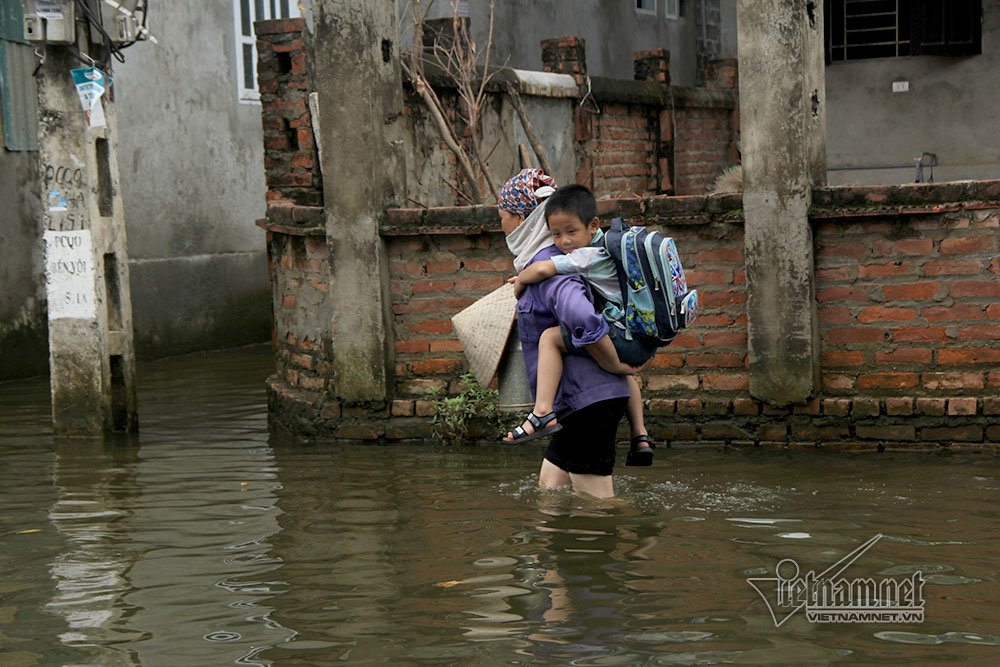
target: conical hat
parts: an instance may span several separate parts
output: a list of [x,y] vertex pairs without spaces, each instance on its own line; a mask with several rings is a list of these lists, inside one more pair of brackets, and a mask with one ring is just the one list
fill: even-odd
[[487,387],[492,380],[496,372],[515,318],[516,300],[511,283],[503,286],[486,295],[451,318],[454,329],[467,357],[471,369],[481,387]]

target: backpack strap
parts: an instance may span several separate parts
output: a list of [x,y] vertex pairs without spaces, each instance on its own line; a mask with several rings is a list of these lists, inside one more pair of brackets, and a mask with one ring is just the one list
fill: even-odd
[[615,263],[616,271],[616,275],[624,304],[628,304],[628,290],[621,248],[621,238],[627,230],[627,228],[622,217],[617,217],[612,219],[611,226],[604,236],[603,241],[603,246]]

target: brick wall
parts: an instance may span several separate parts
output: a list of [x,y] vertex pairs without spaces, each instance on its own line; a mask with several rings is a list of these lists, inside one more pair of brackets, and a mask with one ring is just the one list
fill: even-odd
[[590,153],[593,175],[589,186],[600,196],[618,197],[659,191],[659,178],[656,145],[659,135],[659,109],[651,106],[619,103],[607,103],[602,106],[601,113],[592,120],[593,129],[588,148]]
[[[602,219],[617,215],[661,229],[676,238],[690,283],[701,294],[701,312],[695,326],[658,355],[641,377],[651,433],[661,442],[859,449],[979,448],[1000,443],[1000,306],[1000,270],[996,233],[1000,218],[1000,181],[975,186],[951,185],[819,189],[814,196],[817,304],[823,347],[821,393],[805,405],[776,409],[748,395],[745,271],[740,197],[660,197],[601,201]],[[269,381],[273,419],[300,432],[345,439],[418,439],[430,436],[435,397],[461,392],[458,378],[467,366],[449,321],[452,315],[501,284],[514,270],[492,207],[390,210],[382,231],[388,252],[395,361],[394,398],[382,406],[342,406],[330,400],[320,379],[334,370],[325,364],[329,342],[301,335],[327,318],[323,303],[302,301],[311,292],[302,285],[324,276],[325,236],[288,239],[297,228],[271,224],[270,245],[274,260],[276,290],[276,341],[278,373]]]
[[268,202],[285,200],[301,205],[322,206],[322,184],[308,101],[309,93],[312,89],[308,69],[308,52],[303,40],[305,27],[304,18],[256,22],[258,61],[258,85],[260,93],[264,142],[264,163]]

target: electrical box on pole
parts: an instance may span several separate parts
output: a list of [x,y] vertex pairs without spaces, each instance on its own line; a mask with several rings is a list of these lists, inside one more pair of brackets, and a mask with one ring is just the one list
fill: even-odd
[[24,40],[30,43],[65,44],[73,44],[76,40],[76,25],[75,0],[23,0],[24,20]]

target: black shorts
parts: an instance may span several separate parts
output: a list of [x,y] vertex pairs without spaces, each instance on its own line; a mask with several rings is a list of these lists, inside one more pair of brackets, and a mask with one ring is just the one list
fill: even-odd
[[559,421],[564,428],[553,435],[545,453],[545,459],[568,473],[608,476],[612,474],[615,463],[617,430],[628,404],[628,396],[597,402],[574,412]]

